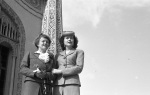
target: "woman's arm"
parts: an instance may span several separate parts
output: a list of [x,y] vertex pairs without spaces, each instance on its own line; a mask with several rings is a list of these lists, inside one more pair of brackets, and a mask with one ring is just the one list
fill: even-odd
[[34,77],[35,72],[32,72],[34,71],[29,68],[30,63],[30,59],[29,55],[30,57],[30,52],[27,52],[24,56],[21,63],[20,68],[20,73],[26,76],[33,77]]

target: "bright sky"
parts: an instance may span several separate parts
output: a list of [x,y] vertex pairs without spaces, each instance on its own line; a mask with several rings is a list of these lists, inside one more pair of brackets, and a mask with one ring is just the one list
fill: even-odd
[[83,49],[85,52],[85,63],[83,71],[80,75],[82,84],[81,89],[81,95],[150,95],[150,35],[150,0],[62,0],[63,16],[63,30],[73,30],[76,34],[79,39],[79,49]]

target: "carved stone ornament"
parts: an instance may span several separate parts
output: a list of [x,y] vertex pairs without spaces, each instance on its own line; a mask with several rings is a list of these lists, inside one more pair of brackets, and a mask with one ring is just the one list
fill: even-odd
[[46,5],[43,17],[42,24],[42,33],[47,34],[51,39],[52,40],[51,45],[49,50],[54,54],[55,54],[60,51],[61,51],[60,44],[59,46],[59,41],[58,41],[61,35],[62,31],[62,4],[61,0],[48,0],[46,4]]
[[35,16],[42,19],[44,7],[45,7],[46,0],[15,0],[17,3],[29,12]]

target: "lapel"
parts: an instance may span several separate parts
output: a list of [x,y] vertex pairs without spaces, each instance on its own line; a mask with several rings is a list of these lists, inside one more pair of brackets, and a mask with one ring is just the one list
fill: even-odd
[[75,49],[71,50],[70,51],[66,56],[73,54],[75,51]]
[[70,51],[67,55],[65,50],[61,52],[60,51],[60,55],[64,56],[64,58],[65,58],[70,55],[74,53],[75,51],[75,49],[71,50]]
[[33,53],[32,51],[31,56],[33,57],[30,57],[35,59],[40,61],[38,61],[38,62],[43,64],[44,62],[38,58],[39,54],[37,53]]

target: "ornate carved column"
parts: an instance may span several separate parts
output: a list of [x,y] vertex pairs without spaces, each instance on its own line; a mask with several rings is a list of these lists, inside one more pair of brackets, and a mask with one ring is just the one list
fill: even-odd
[[50,49],[50,53],[51,51],[54,55],[61,50],[58,40],[61,35],[62,31],[62,3],[61,1],[63,0],[47,0],[47,2],[44,13],[42,23],[42,33],[46,34],[51,38],[52,42],[49,51]]

